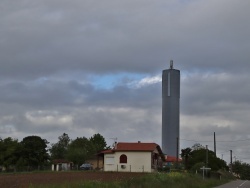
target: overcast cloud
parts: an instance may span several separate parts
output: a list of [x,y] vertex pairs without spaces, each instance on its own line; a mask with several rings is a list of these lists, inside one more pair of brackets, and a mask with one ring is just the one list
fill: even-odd
[[38,1],[28,0],[1,0],[0,5],[0,138],[12,137],[21,140],[26,136],[37,135],[47,139],[51,144],[57,142],[57,137],[66,132],[72,139],[83,136],[89,137],[96,133],[103,135],[110,146],[113,142],[112,138],[118,137],[118,141],[130,141],[155,142],[161,145],[161,71],[168,68],[170,59],[174,59],[174,68],[181,70],[181,120],[180,124],[181,136],[181,148],[190,147],[197,142],[207,146],[213,151],[213,133],[216,132],[217,140],[217,156],[229,160],[229,150],[233,149],[233,154],[238,159],[250,163],[250,115],[250,73],[250,34],[250,1],[244,0],[159,0],[155,1],[147,0],[128,0],[124,1],[110,0],[103,1],[91,0],[42,0]]

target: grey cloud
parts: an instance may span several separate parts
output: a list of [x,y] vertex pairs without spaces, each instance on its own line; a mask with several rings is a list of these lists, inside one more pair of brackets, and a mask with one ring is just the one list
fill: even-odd
[[[76,81],[59,82],[51,80],[47,80],[39,83],[29,82],[31,83],[24,83],[18,82],[1,85],[0,99],[2,106],[8,107],[0,110],[0,115],[1,126],[11,125],[12,129],[12,136],[16,132],[26,132],[26,134],[33,134],[37,133],[42,134],[53,131],[59,132],[70,132],[74,129],[85,129],[109,134],[116,127],[121,139],[125,140],[126,135],[131,138],[141,130],[141,126],[145,127],[144,132],[138,139],[143,140],[152,140],[156,134],[151,133],[149,134],[148,130],[155,129],[155,126],[160,128],[160,119],[157,119],[158,122],[154,122],[155,110],[159,116],[161,107],[160,99],[155,97],[155,95],[160,95],[160,89],[159,85],[152,85],[151,87],[131,88],[124,86],[118,86],[111,90],[94,89],[90,84],[81,84]],[[71,119],[64,124],[60,122],[66,118]],[[2,130],[2,134],[9,134],[8,130]],[[13,117],[4,121],[5,116]],[[88,136],[92,136],[87,131]],[[157,139],[160,139],[158,134]]]
[[15,5],[4,1],[0,5],[4,7],[0,24],[3,28],[1,34],[1,57],[2,67],[0,72],[2,76],[15,77],[38,77],[44,75],[49,75],[62,70],[79,70],[97,72],[127,71],[144,72],[159,71],[168,59],[173,58],[180,63],[179,68],[190,70],[192,66],[200,69],[204,68],[213,69],[237,69],[244,70],[243,66],[238,66],[237,62],[241,61],[241,65],[248,66],[247,61],[249,57],[247,50],[249,46],[249,39],[245,37],[249,31],[250,27],[247,20],[249,12],[247,8],[249,3],[245,1],[236,4],[232,1],[227,1],[226,6],[221,2],[212,1],[200,3],[191,2],[189,6],[185,4],[159,1],[157,3],[141,1],[134,2],[130,1],[122,2],[107,1],[103,3],[95,1],[86,1],[82,2],[76,1],[56,1],[25,2],[16,1]]
[[95,87],[89,75],[98,75],[126,73],[143,73],[150,75],[160,74],[162,69],[168,68],[170,59],[174,59],[174,67],[181,70],[182,77],[181,88],[181,134],[183,138],[190,138],[194,137],[200,140],[210,137],[214,129],[221,138],[239,139],[249,137],[249,83],[249,50],[250,46],[249,1],[214,0],[206,1],[164,1],[160,0],[156,2],[144,0],[132,1],[102,1],[88,0],[84,1],[50,0],[35,1],[1,0],[0,5],[0,105],[0,137],[11,136],[20,138],[29,134],[40,134],[52,142],[63,132],[68,132],[70,136],[90,136],[94,133],[99,132],[108,138],[117,136],[119,141],[154,141],[160,144],[161,114],[161,82],[136,88],[130,87],[125,80],[111,89],[102,89]]
[[52,106],[57,107],[63,106],[78,105],[82,105],[99,106],[101,105],[109,107],[110,106],[126,106],[143,108],[147,108],[156,104],[160,105],[160,93],[161,93],[159,84],[153,85],[147,87],[135,88],[130,88],[125,85],[115,86],[112,90],[102,89],[95,89],[92,85],[88,84],[82,84],[75,80],[63,82],[59,81],[48,80],[40,83],[32,82],[31,83],[13,82],[0,85],[0,101],[5,104],[16,104],[30,106],[35,106],[38,108],[47,108]]
[[[216,115],[216,113],[224,114],[231,113],[236,107],[237,110],[241,109],[244,110],[249,107],[249,104],[245,102],[250,100],[250,99],[248,94],[250,90],[250,86],[248,82],[249,78],[248,74],[243,74],[239,75],[236,71],[235,73],[220,73],[204,74],[200,74],[194,75],[183,80],[182,84],[182,88],[183,114],[191,114],[195,113],[196,115],[208,112],[210,115]],[[235,108],[230,108],[234,106]]]
[[93,90],[93,86],[80,84],[75,81],[70,81],[66,83],[58,82],[49,80],[42,83],[28,83],[16,82],[8,83],[0,85],[0,100],[2,103],[11,104],[16,103],[22,105],[41,107],[52,106],[57,106],[74,104],[74,100],[78,97],[83,96],[85,92],[90,92]]

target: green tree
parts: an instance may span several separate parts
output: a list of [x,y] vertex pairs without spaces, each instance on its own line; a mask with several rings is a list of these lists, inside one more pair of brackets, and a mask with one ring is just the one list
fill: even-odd
[[206,148],[199,143],[197,143],[193,145],[192,148],[193,152],[195,150],[205,149]]
[[17,162],[18,162],[20,154],[20,145],[17,139],[13,139],[10,137],[9,137],[5,139],[4,140],[0,139],[0,164],[7,168],[8,170],[9,166],[11,166],[15,167]]
[[94,147],[91,141],[84,137],[80,138],[77,138],[70,143],[68,147],[67,159],[71,161],[78,166],[85,162],[87,159],[91,158],[92,155],[94,151]]
[[181,151],[181,156],[183,160],[185,165],[185,169],[188,169],[188,160],[190,156],[192,149],[188,147],[189,148],[183,149]]
[[67,152],[70,141],[71,141],[69,136],[67,135],[69,134],[63,133],[62,135],[58,137],[58,142],[54,144],[51,144],[51,148],[49,149],[51,156],[52,159],[66,159]]
[[49,142],[45,139],[40,138],[42,137],[36,136],[30,136],[23,138],[23,140],[21,142],[22,150],[22,154],[21,154],[27,166],[42,166],[48,162],[49,156],[47,152],[47,145]]
[[[183,149],[181,154],[182,156],[186,156],[186,152],[188,152],[188,160],[187,169],[191,169],[192,167],[198,163],[202,163],[206,164],[206,155],[207,151],[203,146],[199,144],[195,144],[190,152],[190,148]],[[210,150],[208,150],[208,167],[209,167],[214,171],[216,171],[220,169],[227,169],[227,166],[225,161],[220,159],[216,157],[214,152]],[[185,159],[184,157],[184,161],[185,163]]]
[[235,161],[233,164],[233,168],[232,168],[234,173],[240,177],[240,179],[241,179],[245,180],[250,179],[250,165],[246,163],[243,163],[239,161]]
[[89,139],[92,144],[93,144],[94,148],[94,150],[95,154],[101,151],[102,150],[106,149],[107,147],[107,145],[105,139],[102,135],[98,133],[99,134],[95,134]]

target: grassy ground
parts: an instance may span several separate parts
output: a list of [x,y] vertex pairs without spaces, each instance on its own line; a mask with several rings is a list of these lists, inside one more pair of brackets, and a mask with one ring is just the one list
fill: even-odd
[[224,179],[220,180],[211,178],[203,180],[201,176],[187,173],[182,173],[174,172],[172,173],[164,173],[150,174],[146,174],[140,177],[130,178],[126,180],[107,182],[100,181],[96,180],[65,183],[59,183],[47,185],[48,186],[42,185],[30,185],[29,188],[84,188],[94,188],[98,187],[103,188],[153,188],[151,187],[164,188],[211,188],[225,183],[230,181],[230,179]]

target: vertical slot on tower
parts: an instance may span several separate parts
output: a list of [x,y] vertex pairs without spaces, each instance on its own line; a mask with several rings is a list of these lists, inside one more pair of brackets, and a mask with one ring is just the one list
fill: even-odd
[[170,71],[168,74],[168,96],[170,96],[170,91],[171,93],[170,88],[171,88],[170,85],[171,81],[170,83]]

